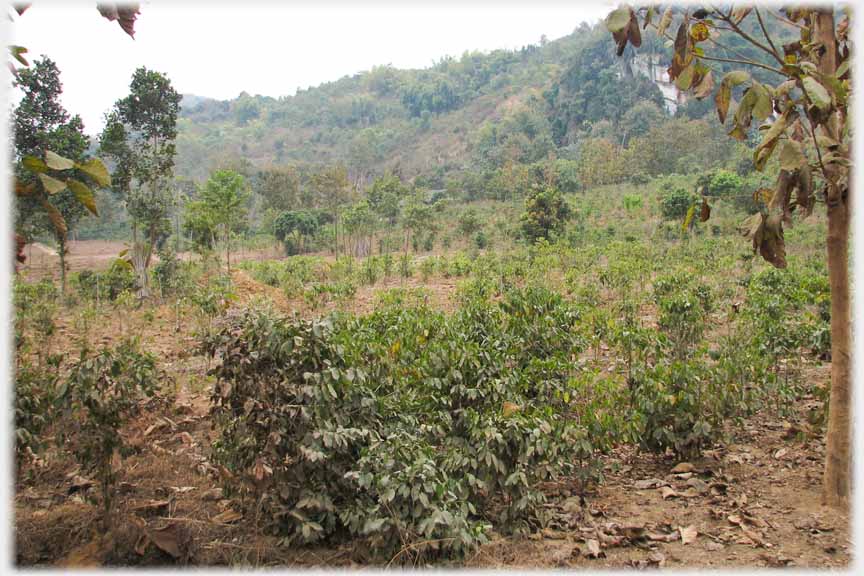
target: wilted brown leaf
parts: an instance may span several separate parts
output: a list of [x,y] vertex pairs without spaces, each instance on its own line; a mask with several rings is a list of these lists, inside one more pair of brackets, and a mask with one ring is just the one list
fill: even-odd
[[148,536],[156,546],[171,556],[176,559],[181,557],[179,531],[177,524],[171,524],[163,528],[152,530],[148,530]]
[[695,471],[695,467],[692,463],[686,462],[682,462],[673,467],[670,473],[675,474],[679,474],[691,472]]
[[599,541],[595,539],[587,539],[586,542],[587,552],[586,556],[592,558],[599,558],[601,555],[605,557],[605,553],[601,550]]
[[665,500],[669,498],[676,498],[680,496],[675,490],[668,486],[665,486],[660,488],[662,500]]
[[694,525],[692,525],[685,527],[679,527],[679,531],[681,536],[682,544],[686,545],[695,541],[698,535],[698,531]]
[[702,202],[700,213],[700,221],[705,222],[709,220],[711,212],[711,209],[705,197],[703,197]]
[[242,514],[233,510],[230,508],[217,515],[212,518],[213,521],[218,523],[229,524],[237,521],[242,518]]
[[112,3],[97,4],[97,9],[103,17],[112,22],[116,20],[120,26],[128,35],[134,39],[135,32],[134,27],[137,17],[140,13],[139,4],[135,3],[122,4]]

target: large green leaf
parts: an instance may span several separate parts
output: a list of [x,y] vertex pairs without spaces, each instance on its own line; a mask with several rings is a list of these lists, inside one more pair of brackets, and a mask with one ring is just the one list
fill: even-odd
[[760,83],[754,80],[750,88],[754,93],[754,97],[753,114],[758,120],[762,121],[769,117],[773,112],[773,106],[771,96],[766,87]]
[[607,16],[605,21],[607,29],[612,33],[619,32],[629,25],[631,17],[631,8],[626,5],[622,5]]
[[692,61],[689,65],[684,68],[678,76],[675,81],[676,86],[679,90],[684,91],[688,90],[691,86],[693,80],[695,67]]
[[47,171],[48,167],[42,159],[32,156],[25,156],[22,160],[22,164],[24,168],[34,173],[43,173]]
[[45,153],[45,162],[47,166],[53,170],[63,171],[71,169],[75,166],[74,162],[49,150]]
[[81,182],[70,178],[67,182],[68,187],[74,194],[77,200],[83,204],[94,216],[99,216],[95,200],[95,197],[91,189]]
[[78,169],[84,172],[91,177],[102,187],[106,187],[111,185],[111,180],[109,172],[102,161],[97,158],[93,158],[83,163],[77,165]]
[[64,182],[54,178],[41,172],[38,176],[47,194],[55,194],[62,191],[66,188],[66,184]]
[[824,86],[811,76],[805,76],[802,80],[803,87],[809,99],[815,106],[821,110],[824,110],[830,107],[831,103],[831,99],[830,95]]
[[792,172],[797,170],[808,162],[802,151],[801,144],[792,140],[786,140],[783,144],[780,152],[779,159],[782,169]]

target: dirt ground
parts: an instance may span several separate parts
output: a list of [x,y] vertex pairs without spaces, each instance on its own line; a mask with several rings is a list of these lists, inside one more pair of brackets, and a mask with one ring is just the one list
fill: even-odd
[[[97,271],[107,269],[112,261],[124,250],[129,248],[129,242],[98,240],[69,241],[67,263],[69,272],[77,272],[87,269]],[[45,278],[59,279],[59,257],[55,249],[37,242],[25,245],[24,252],[26,260],[19,268],[19,273],[28,278],[38,279]],[[236,253],[232,253],[232,261],[253,260],[276,258],[283,256],[276,246],[267,249],[249,250],[239,249]],[[177,255],[182,261],[197,257],[193,252],[182,252]],[[158,256],[153,254],[154,261],[158,261]]]
[[[825,447],[820,434],[808,434],[806,415],[814,400],[805,398],[788,418],[758,413],[740,426],[728,423],[735,442],[714,446],[702,459],[683,463],[623,446],[605,459],[605,482],[580,499],[572,482],[547,485],[551,523],[539,533],[521,536],[493,535],[491,542],[455,565],[476,568],[534,568],[753,567],[840,568],[849,566],[852,553],[849,516],[820,506],[820,486]],[[99,510],[90,497],[98,491],[91,480],[83,476],[71,456],[56,447],[20,468],[15,499],[16,564],[29,566],[176,565],[234,565],[300,567],[387,565],[391,559],[369,558],[360,547],[348,544],[331,547],[284,547],[276,538],[261,534],[253,518],[243,518],[219,490],[219,472],[209,461],[210,444],[215,437],[207,414],[210,383],[204,375],[207,361],[194,353],[193,323],[182,322],[178,333],[174,308],[165,305],[120,315],[106,309],[92,338],[99,343],[115,342],[131,330],[139,332],[145,348],[157,353],[167,374],[162,398],[144,405],[140,417],[122,434],[133,452],[123,460],[118,508],[110,537],[99,537]],[[263,296],[285,312],[298,307],[277,289],[263,286],[238,270],[234,276],[241,301]],[[430,298],[447,307],[455,282],[442,281],[430,287]],[[358,289],[356,311],[370,310],[380,286]],[[807,366],[807,381],[827,382],[830,366]],[[67,313],[59,322],[60,341],[77,335],[73,320]]]

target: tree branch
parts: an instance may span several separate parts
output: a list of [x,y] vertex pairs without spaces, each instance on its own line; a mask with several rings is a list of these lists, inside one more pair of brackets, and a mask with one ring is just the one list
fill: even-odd
[[781,66],[785,64],[784,60],[780,56],[777,52],[766,46],[745,32],[732,20],[731,15],[726,15],[722,13],[722,11],[712,7],[715,12],[719,15],[722,20],[731,26],[734,32],[755,46],[769,54],[779,62]]
[[761,68],[785,77],[785,75],[778,69],[754,61],[748,60],[731,59],[705,56],[697,56],[697,58],[713,61],[742,64]]
[[764,24],[763,20],[757,6],[754,6],[754,12],[755,12],[761,29],[765,38],[768,42],[775,54],[779,57],[779,53],[770,36]]
[[803,30],[807,28],[807,27],[801,24],[792,21],[780,15],[775,13],[770,10],[766,12],[780,22]]

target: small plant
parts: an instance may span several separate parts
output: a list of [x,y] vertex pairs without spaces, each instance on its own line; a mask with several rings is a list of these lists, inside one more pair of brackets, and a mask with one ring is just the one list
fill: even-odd
[[95,473],[101,487],[103,528],[107,533],[112,527],[111,517],[115,493],[116,476],[122,466],[121,461],[124,445],[119,431],[132,416],[137,413],[140,400],[145,397],[152,397],[156,392],[157,374],[155,357],[151,354],[139,352],[136,341],[126,340],[114,349],[104,348],[92,356],[83,350],[79,360],[72,368],[67,382],[61,394],[67,397],[80,419],[80,430],[75,448],[75,454],[84,469]]
[[377,258],[370,256],[364,259],[360,271],[360,275],[363,281],[367,285],[374,285],[377,281],[379,277],[378,264]]
[[394,263],[392,255],[388,252],[380,256],[381,265],[384,278],[388,278],[392,275]]
[[409,278],[413,276],[413,271],[412,260],[409,254],[404,253],[400,256],[399,263],[399,272],[401,278]]
[[478,230],[473,238],[473,242],[475,247],[480,250],[484,249],[488,246],[489,242],[488,238],[486,234],[483,230]]
[[16,462],[19,466],[26,455],[36,452],[41,446],[40,435],[54,418],[59,378],[60,356],[54,356],[43,366],[36,366],[27,361],[19,361],[15,372],[14,405],[15,448]]
[[625,194],[623,198],[623,205],[625,209],[628,213],[632,213],[637,211],[641,209],[643,204],[643,200],[641,195],[635,194]]
[[432,257],[426,257],[421,260],[420,267],[421,276],[424,282],[427,282],[434,272],[436,267],[436,259]]
[[691,206],[693,206],[695,201],[695,197],[692,193],[681,187],[667,187],[661,194],[660,201],[661,215],[668,220],[683,220]]

